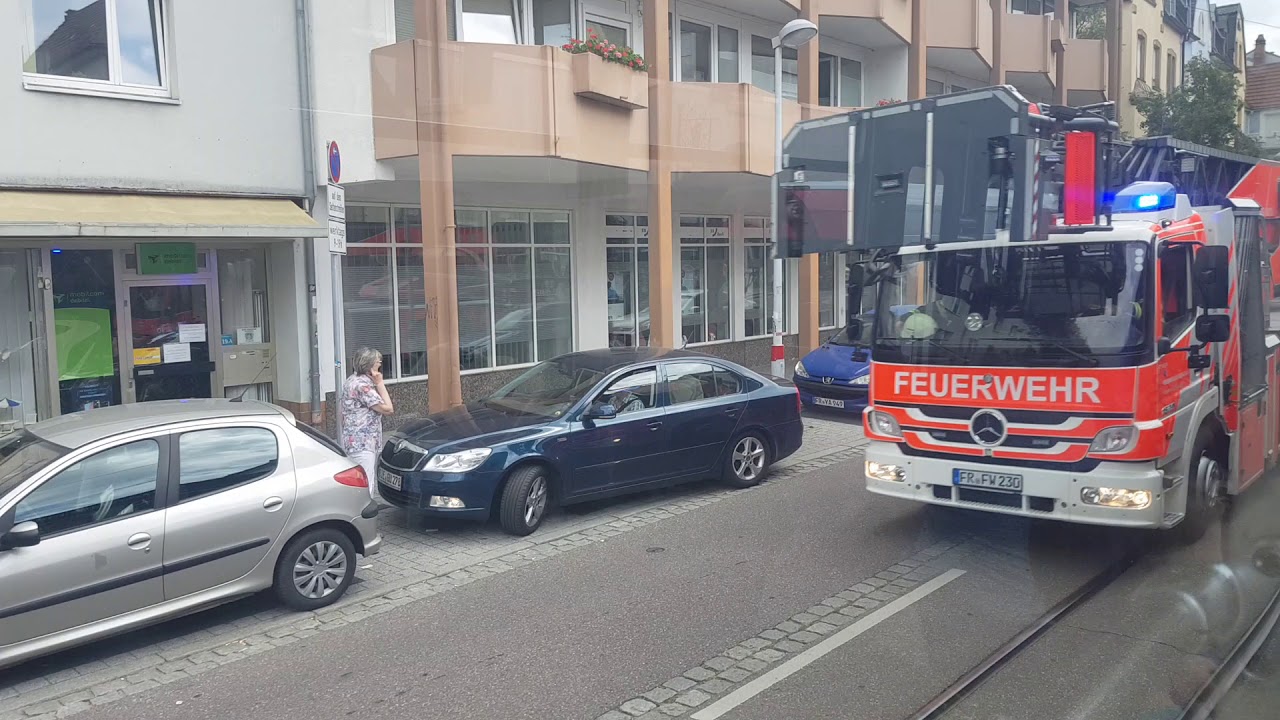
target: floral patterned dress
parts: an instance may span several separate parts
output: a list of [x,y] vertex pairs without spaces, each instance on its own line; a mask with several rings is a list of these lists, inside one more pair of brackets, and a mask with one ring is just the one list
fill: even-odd
[[383,403],[371,377],[361,374],[353,374],[344,381],[341,395],[342,419],[341,439],[345,450],[350,453],[363,451],[377,453],[380,449],[382,441],[382,416],[371,409]]

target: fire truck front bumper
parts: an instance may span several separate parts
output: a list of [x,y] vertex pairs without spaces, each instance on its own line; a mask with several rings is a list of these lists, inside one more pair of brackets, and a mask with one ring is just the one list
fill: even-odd
[[1162,473],[1149,464],[1103,462],[1087,473],[969,462],[962,458],[919,457],[905,454],[893,443],[873,442],[867,447],[865,464],[866,486],[870,492],[927,503],[1015,515],[1090,524],[1142,528],[1165,528],[1165,495]]

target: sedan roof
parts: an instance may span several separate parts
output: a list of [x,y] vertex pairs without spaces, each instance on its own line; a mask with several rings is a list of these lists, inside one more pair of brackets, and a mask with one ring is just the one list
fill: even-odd
[[147,402],[114,406],[67,414],[26,427],[34,435],[67,448],[76,448],[97,440],[127,432],[194,420],[260,416],[283,416],[292,421],[292,414],[280,407],[257,401],[238,402],[224,399],[192,399]]
[[706,355],[690,351],[653,347],[623,347],[590,350],[572,353],[556,358],[560,361],[568,362],[574,365],[602,372],[608,372],[630,364],[652,361],[687,358],[710,359]]

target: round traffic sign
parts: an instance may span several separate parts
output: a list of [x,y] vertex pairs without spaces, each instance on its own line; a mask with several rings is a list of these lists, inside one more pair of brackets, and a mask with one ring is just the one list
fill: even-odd
[[328,146],[328,165],[330,182],[339,183],[341,175],[341,159],[339,147],[336,141],[331,141]]

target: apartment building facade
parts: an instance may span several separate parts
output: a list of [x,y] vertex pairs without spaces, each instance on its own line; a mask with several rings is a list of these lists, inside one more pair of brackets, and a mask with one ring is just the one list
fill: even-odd
[[303,239],[326,234],[304,209],[309,195],[304,146],[309,127],[301,108],[307,106],[294,2],[231,0],[215,4],[151,0],[16,0],[0,4],[0,46],[9,50],[0,66],[0,103],[8,130],[0,139],[0,367],[0,429],[82,409],[165,398],[246,395],[302,405],[312,387]]
[[[784,131],[799,120],[839,114],[848,109],[1007,82],[1041,102],[1096,102],[1110,98],[1105,40],[1073,38],[1052,2],[1030,0],[381,0],[356,7],[328,0],[315,3],[311,20],[314,53],[316,140],[342,146],[348,250],[341,262],[342,327],[321,319],[322,348],[337,333],[348,356],[363,345],[380,349],[397,406],[419,411],[448,407],[497,388],[535,362],[570,350],[651,344],[689,347],[766,370],[770,361],[772,258],[769,187],[774,161],[774,82],[782,84]],[[845,256],[833,254],[785,262],[784,324],[789,365],[844,324]],[[594,35],[642,55],[645,71],[562,50],[566,42]],[[775,75],[771,37],[797,16],[819,25],[819,38],[796,51],[784,51],[780,78]]]
[[1265,36],[1259,35],[1248,58],[1246,108],[1246,132],[1259,143],[1265,155],[1271,157],[1280,157],[1280,56],[1267,51]]

